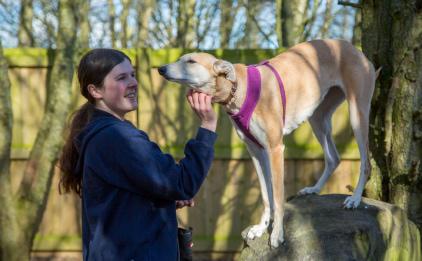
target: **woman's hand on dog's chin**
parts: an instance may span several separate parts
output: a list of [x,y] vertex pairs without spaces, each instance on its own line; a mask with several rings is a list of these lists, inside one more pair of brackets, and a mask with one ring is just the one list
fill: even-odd
[[193,207],[194,205],[194,200],[192,199],[188,200],[176,200],[176,209],[182,208],[186,206]]
[[215,132],[217,125],[217,119],[218,121],[217,115],[214,110],[212,106],[211,99],[212,101],[212,96],[202,93],[195,91],[191,89],[188,92],[186,96],[189,103],[192,109],[198,116],[201,121],[201,127]]

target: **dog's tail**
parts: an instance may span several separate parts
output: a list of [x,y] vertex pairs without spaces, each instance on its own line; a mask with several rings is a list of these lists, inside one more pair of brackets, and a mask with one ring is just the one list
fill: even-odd
[[382,71],[382,66],[380,67],[376,70],[375,75],[376,76],[375,79],[377,79],[379,77],[380,73],[381,69]]

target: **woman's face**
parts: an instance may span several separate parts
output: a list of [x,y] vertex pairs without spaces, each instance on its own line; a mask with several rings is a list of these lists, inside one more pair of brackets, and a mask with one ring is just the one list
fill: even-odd
[[105,77],[103,87],[97,90],[101,93],[101,99],[97,100],[96,104],[97,108],[102,109],[122,119],[126,113],[135,110],[138,106],[138,84],[135,76],[135,72],[130,62],[126,58],[123,62],[115,66]]

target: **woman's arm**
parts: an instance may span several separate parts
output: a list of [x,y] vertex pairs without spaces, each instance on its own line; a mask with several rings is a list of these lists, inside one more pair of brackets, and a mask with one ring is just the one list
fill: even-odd
[[163,153],[155,143],[151,142],[144,132],[138,130],[128,123],[116,124],[105,130],[92,140],[88,154],[91,159],[87,161],[92,169],[108,182],[116,186],[150,197],[171,200],[187,200],[192,198],[198,191],[210,168],[214,153],[213,146],[216,138],[215,129],[217,120],[209,99],[197,93],[190,96],[197,101],[190,103],[193,109],[199,116],[203,127],[199,128],[195,139],[190,140],[185,147],[185,157],[177,163],[171,155]]

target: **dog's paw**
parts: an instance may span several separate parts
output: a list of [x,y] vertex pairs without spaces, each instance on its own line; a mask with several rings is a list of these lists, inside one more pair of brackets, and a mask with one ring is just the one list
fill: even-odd
[[314,186],[312,187],[306,187],[302,189],[297,193],[300,195],[315,194],[319,194],[320,190],[321,189]]
[[357,196],[353,195],[352,196],[348,196],[345,200],[343,204],[343,207],[347,209],[354,209],[358,207],[361,201],[361,196]]
[[247,238],[252,240],[253,239],[257,237],[261,237],[262,235],[266,230],[268,226],[260,224],[258,224],[253,226],[249,229],[249,230],[247,234]]
[[277,231],[273,231],[271,234],[270,238],[270,242],[271,248],[278,248],[282,243],[283,245],[284,240],[284,236],[282,231],[277,233]]
[[268,227],[270,223],[271,214],[270,213],[270,208],[265,208],[265,209],[262,216],[261,217],[261,221],[257,224],[250,227],[247,232],[246,235],[242,235],[245,240],[247,239],[252,240],[255,238],[260,237],[262,236],[265,231],[267,231]]

